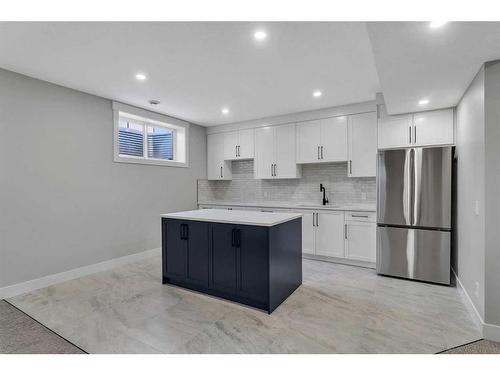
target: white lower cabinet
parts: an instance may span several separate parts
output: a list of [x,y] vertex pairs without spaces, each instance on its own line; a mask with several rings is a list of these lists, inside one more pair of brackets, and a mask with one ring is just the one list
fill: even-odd
[[343,258],[348,265],[361,261],[364,266],[374,267],[376,260],[376,214],[372,212],[340,211],[326,210],[316,211],[308,209],[301,210],[285,209],[270,207],[256,207],[218,206],[200,205],[200,208],[216,208],[270,212],[292,212],[302,214],[302,254],[312,257],[317,256],[322,259],[329,258],[341,264]]
[[346,258],[357,261],[374,262],[376,261],[376,230],[375,215],[359,212],[350,212],[346,214],[345,229],[345,246]]
[[344,250],[344,211],[325,211],[317,213],[316,218],[316,255],[344,258],[345,255]]
[[315,252],[315,235],[316,229],[315,224],[316,212],[307,211],[303,211],[302,214],[303,214],[302,219],[302,249],[303,253],[313,255]]

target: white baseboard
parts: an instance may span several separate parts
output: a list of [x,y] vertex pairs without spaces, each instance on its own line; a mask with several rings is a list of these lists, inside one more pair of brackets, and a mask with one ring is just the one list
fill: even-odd
[[74,279],[91,274],[107,270],[154,256],[161,255],[161,248],[157,248],[105,261],[98,263],[43,277],[12,285],[6,287],[0,288],[0,299],[6,299],[25,293],[66,281]]
[[376,264],[372,262],[354,260],[345,258],[331,257],[312,254],[303,253],[302,256],[305,259],[321,261],[332,263],[347,265],[360,267],[374,269],[376,268]]
[[480,327],[482,331],[485,323],[481,315],[474,304],[467,291],[464,287],[458,276],[453,268],[451,268],[457,282],[457,286],[459,287],[459,290],[462,294],[467,304],[467,307],[471,313],[471,315],[478,327]]
[[494,341],[500,342],[500,326],[491,324],[485,323],[481,315],[472,301],[472,300],[461,282],[454,269],[452,268],[453,273],[457,281],[457,285],[463,294],[468,305],[468,308],[472,311],[472,315],[476,323],[481,329],[483,338]]

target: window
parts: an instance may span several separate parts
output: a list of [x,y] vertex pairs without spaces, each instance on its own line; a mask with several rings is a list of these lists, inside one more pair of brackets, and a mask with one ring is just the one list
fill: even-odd
[[[120,162],[173,166],[187,166],[187,136],[188,124],[176,119],[169,118],[165,116],[117,103],[113,103],[115,128],[115,161]],[[127,112],[120,110],[126,108]],[[158,118],[160,119],[168,122],[159,121]],[[143,116],[148,114],[148,118]]]

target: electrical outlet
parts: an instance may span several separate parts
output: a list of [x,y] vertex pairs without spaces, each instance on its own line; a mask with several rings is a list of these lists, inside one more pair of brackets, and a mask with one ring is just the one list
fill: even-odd
[[475,291],[474,293],[477,298],[479,298],[479,290],[480,286],[479,282],[476,281],[475,284]]
[[479,216],[479,202],[477,199],[475,202],[474,211],[476,216]]
[[366,194],[367,193],[363,192],[361,194],[361,200],[365,201],[367,198]]

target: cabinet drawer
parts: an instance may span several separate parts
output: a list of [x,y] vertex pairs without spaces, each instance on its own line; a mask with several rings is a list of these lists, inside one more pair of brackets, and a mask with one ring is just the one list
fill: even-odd
[[352,211],[351,211],[345,213],[345,220],[348,221],[357,221],[372,222],[376,222],[376,214],[373,212]]

